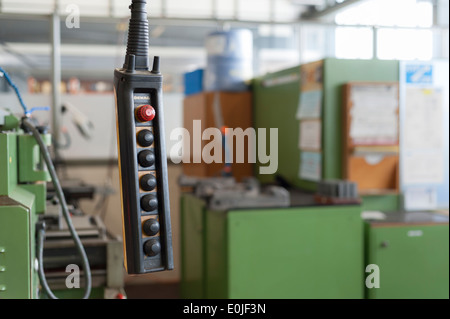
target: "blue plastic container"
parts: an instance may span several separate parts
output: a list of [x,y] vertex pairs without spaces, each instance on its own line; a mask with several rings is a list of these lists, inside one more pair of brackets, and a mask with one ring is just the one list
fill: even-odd
[[250,30],[242,29],[229,30],[231,31],[215,32],[209,35],[206,40],[206,47],[208,55],[207,65],[204,75],[204,91],[243,91],[248,90],[248,86],[246,82],[252,79],[253,75],[253,35]]
[[199,69],[192,72],[185,73],[184,76],[184,82],[185,94],[186,96],[195,94],[199,93],[203,91],[203,81],[204,71],[203,69]]

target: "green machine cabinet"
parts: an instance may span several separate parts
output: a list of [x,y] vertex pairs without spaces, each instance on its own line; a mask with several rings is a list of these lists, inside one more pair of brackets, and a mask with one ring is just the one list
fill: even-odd
[[363,224],[360,206],[328,206],[218,211],[209,210],[204,201],[190,194],[184,194],[181,201],[182,238],[181,242],[182,258],[182,297],[197,299],[276,299],[349,298],[363,298],[364,292]]
[[[278,128],[278,136],[279,140],[278,151],[279,164],[277,173],[272,175],[263,175],[259,173],[259,167],[264,165],[258,162],[255,166],[255,174],[262,183],[271,183],[277,174],[294,186],[311,191],[315,191],[317,186],[315,182],[299,178],[300,155],[299,142],[299,121],[296,116],[301,98],[301,65],[253,79],[253,102],[254,125],[255,129],[264,128]],[[343,101],[342,86],[348,82],[399,82],[399,62],[384,60],[358,60],[327,58],[322,61],[322,78],[323,94],[321,119],[322,123],[322,179],[340,179],[344,176],[342,170],[343,146],[342,101]],[[385,194],[383,195],[367,195],[362,197],[363,210],[385,210],[394,211],[399,209],[399,196],[395,194]]]
[[[51,178],[42,163],[37,143],[32,136],[23,134],[20,130],[14,131],[10,127],[8,132],[0,132],[0,299],[19,299],[38,298],[38,279],[35,258],[35,225],[38,219],[38,214],[42,214],[45,210],[46,192],[46,183]],[[50,135],[43,135],[45,142],[50,144]],[[13,116],[7,116],[6,122],[13,120]],[[18,121],[12,122],[17,125]]]
[[379,266],[379,288],[366,288],[366,297],[372,299],[449,299],[449,232],[448,217],[431,213],[411,212],[409,213],[391,213],[386,215],[386,219],[379,221],[365,221],[366,235],[366,264],[373,264]]

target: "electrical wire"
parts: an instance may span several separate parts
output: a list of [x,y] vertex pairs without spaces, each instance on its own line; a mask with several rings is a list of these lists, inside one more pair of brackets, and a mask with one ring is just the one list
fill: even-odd
[[30,109],[30,110],[25,113],[27,114],[31,114],[36,111],[50,111],[50,107],[46,106],[42,107],[34,107]]
[[23,100],[19,90],[12,80],[7,72],[1,67],[0,68],[0,72],[4,74],[3,75],[8,83],[14,90],[19,101],[24,111],[25,115],[29,114],[28,113],[28,109]]
[[[72,222],[62,188],[48,150],[42,139],[42,138],[39,132],[28,118],[24,118],[22,122],[25,128],[30,131],[38,143],[40,150],[48,169],[58,198],[61,206],[64,218],[66,222],[75,245],[78,252],[81,257],[84,271],[85,283],[85,293],[82,299],[88,299],[90,295],[92,287],[92,280],[89,262],[84,248]],[[45,234],[44,228],[41,228],[38,232],[38,239],[37,244],[39,268],[38,273],[42,287],[51,299],[58,299],[51,290],[46,280],[43,264],[43,250]]]

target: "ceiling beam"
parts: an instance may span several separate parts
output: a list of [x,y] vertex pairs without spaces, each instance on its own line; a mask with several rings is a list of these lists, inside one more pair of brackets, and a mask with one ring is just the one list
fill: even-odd
[[334,1],[331,5],[328,1],[324,7],[319,9],[315,6],[311,6],[310,9],[301,15],[301,19],[310,20],[314,20],[319,19],[335,14],[339,11],[343,9],[361,2],[366,0],[344,0],[341,2]]
[[[293,25],[299,22],[298,20],[286,21],[256,20],[248,20],[232,18],[223,18],[217,19],[217,18],[171,17],[163,18],[165,17],[157,17],[149,16],[149,21],[150,25],[175,26],[187,26],[185,25],[203,27],[216,27],[221,24],[228,23],[238,26],[245,27],[257,27],[262,24],[283,25]],[[123,23],[128,26],[129,17],[89,16],[80,16],[80,23],[87,22],[100,23],[116,23],[118,24]],[[5,19],[32,20],[49,20],[49,15],[40,14],[0,12],[0,19],[4,18]],[[61,14],[61,19],[63,20],[67,17]]]

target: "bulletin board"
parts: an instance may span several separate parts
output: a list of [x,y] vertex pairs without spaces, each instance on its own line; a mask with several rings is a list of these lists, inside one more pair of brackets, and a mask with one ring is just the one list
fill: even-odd
[[[259,77],[253,80],[254,114],[254,122],[255,128],[278,128],[278,170],[276,174],[268,175],[259,174],[259,162],[255,167],[255,174],[262,183],[269,183],[274,181],[278,175],[296,187],[310,191],[315,191],[318,183],[313,180],[320,174],[323,179],[343,179],[343,131],[342,110],[343,93],[342,86],[349,82],[399,82],[399,62],[386,60],[357,60],[328,58],[318,62],[309,63]],[[322,124],[321,137],[321,152],[305,152],[300,149],[301,131],[299,118],[306,120],[320,119]],[[380,209],[389,210],[398,210],[398,194],[384,194],[380,196],[364,196],[364,208],[368,210]],[[299,177],[303,162],[303,174],[307,179]],[[321,169],[319,174],[317,168]],[[321,165],[316,164],[321,161]]]
[[403,195],[403,209],[408,210],[426,210],[449,209],[449,61],[405,61],[400,64],[401,124],[401,187]]
[[311,63],[305,64],[300,67],[300,71],[301,77],[299,102],[296,117],[299,127],[299,140],[298,147],[300,151],[300,157],[298,177],[301,180],[316,182],[320,181],[323,176],[322,169],[323,165],[322,140],[322,131],[323,133],[322,120],[323,90],[323,61],[317,61]]
[[358,188],[361,194],[376,194],[397,193],[399,188],[399,85],[395,82],[354,82],[343,85],[343,93],[344,153],[343,166],[344,178],[358,184]]

